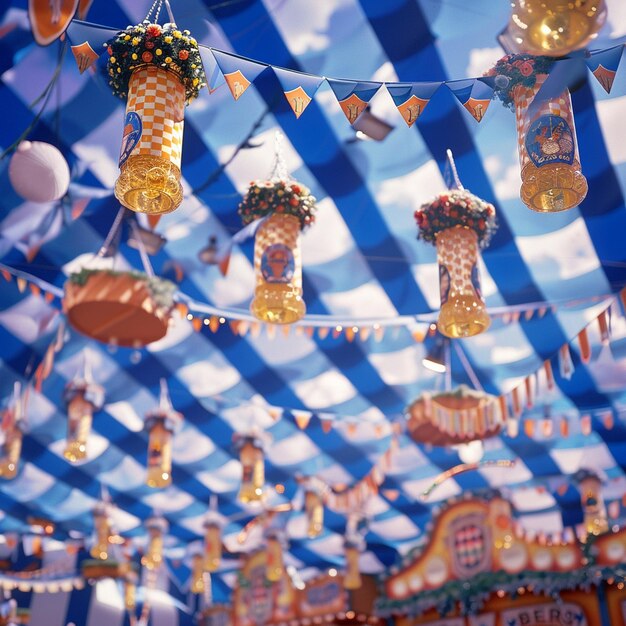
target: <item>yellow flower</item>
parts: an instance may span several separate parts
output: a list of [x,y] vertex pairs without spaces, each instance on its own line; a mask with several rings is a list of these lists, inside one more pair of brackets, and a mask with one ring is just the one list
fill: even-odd
[[189,37],[189,42],[190,42],[192,46],[197,46],[197,42],[192,36],[190,39]]
[[125,35],[124,40],[127,41],[131,39],[130,35]]
[[134,37],[132,40],[132,44],[135,46],[139,45],[139,44],[141,41],[142,40],[138,37]]
[[157,56],[161,56],[162,54],[162,50],[157,48],[155,52]]
[[173,39],[173,37],[168,35],[164,37],[164,42],[169,44],[172,43]]
[[121,73],[121,71],[122,71],[120,67],[118,65],[117,69],[117,73]]
[[194,86],[198,85],[199,81],[198,77],[194,78],[192,82],[193,86]]
[[168,57],[165,58],[165,63],[169,63],[168,64],[172,62],[172,58],[168,56]]
[[136,53],[133,53],[131,56],[131,57],[133,60],[137,60],[138,56]]
[[182,37],[182,33],[180,31],[176,30],[172,33],[174,37],[180,39]]
[[116,58],[114,57],[110,57],[110,62],[111,64],[115,64],[116,62]]

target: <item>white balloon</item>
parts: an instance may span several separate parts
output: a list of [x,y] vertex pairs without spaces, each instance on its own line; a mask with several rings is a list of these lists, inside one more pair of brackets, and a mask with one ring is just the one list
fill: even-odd
[[26,200],[43,203],[57,200],[64,196],[69,186],[70,180],[70,172],[68,164],[60,151],[54,146],[45,142],[33,141],[23,141],[19,145],[9,164],[9,179],[16,193]]

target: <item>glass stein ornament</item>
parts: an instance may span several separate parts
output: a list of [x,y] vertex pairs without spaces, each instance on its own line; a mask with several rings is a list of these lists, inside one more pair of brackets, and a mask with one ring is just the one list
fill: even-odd
[[94,508],[92,513],[94,525],[95,542],[90,551],[90,555],[95,559],[102,560],[108,559],[109,555],[109,549],[111,534],[111,527],[106,503],[100,501]]
[[346,538],[344,545],[345,567],[345,572],[343,580],[343,585],[345,589],[352,590],[360,588],[362,583],[360,571],[359,561],[362,545],[361,541]]
[[222,555],[222,535],[221,537],[222,527],[221,522],[211,512],[204,523],[205,536],[204,534],[204,560],[203,569],[207,572],[215,572],[219,567]]
[[242,478],[238,498],[240,502],[245,503],[262,500],[263,496],[263,488],[265,480],[264,453],[262,442],[257,438],[250,436],[244,436],[234,440],[239,453],[239,457],[242,467]]
[[162,517],[150,517],[146,522],[146,528],[148,532],[148,546],[141,560],[142,565],[149,570],[157,570],[161,566],[163,558],[163,548],[164,536],[168,530],[168,522]]
[[83,378],[78,378],[68,383],[65,388],[63,397],[66,405],[68,418],[66,447],[63,454],[66,459],[73,463],[86,458],[88,440],[91,430],[94,412],[100,411],[104,403],[104,391],[102,387],[88,380],[86,376]]
[[159,407],[149,413],[145,417],[144,426],[149,434],[146,485],[155,488],[161,488],[169,486],[172,481],[172,459],[171,442],[172,436],[180,427],[183,415],[173,409],[164,379],[162,379]]
[[276,324],[290,324],[305,316],[306,308],[302,295],[302,264],[300,240],[300,232],[315,222],[316,200],[307,187],[288,178],[280,149],[280,134],[277,134],[274,170],[271,179],[252,181],[237,210],[245,227],[257,222],[254,253],[255,285],[254,297],[250,307],[252,314],[261,321]]
[[[485,331],[491,323],[482,293],[478,266],[479,248],[486,246],[496,227],[494,206],[477,197],[462,187],[454,169],[457,187],[442,193],[420,207],[414,214],[419,229],[418,238],[436,246],[439,271],[440,297],[441,303],[437,326],[440,333],[450,338],[470,337]],[[454,170],[452,156],[449,152],[450,161]]]
[[[115,184],[115,195],[124,206],[134,211],[157,215],[171,212],[181,204],[183,196],[180,170],[184,121],[185,88],[176,73],[151,65],[141,65],[133,72],[129,82],[124,130],[121,147],[120,174]],[[136,141],[132,153],[128,153],[129,144]]]
[[587,470],[581,470],[574,477],[578,482],[584,517],[584,523],[586,532],[590,535],[598,535],[608,531],[609,527],[606,507],[602,493],[602,482],[596,474]]
[[521,200],[531,209],[540,212],[557,212],[569,209],[578,205],[583,201],[587,193],[588,185],[581,168],[571,98],[567,86],[558,96],[542,100],[536,107],[531,105],[548,75],[538,73],[534,87],[527,87],[521,84],[513,87],[512,93],[515,109],[522,183],[520,191]]
[[284,571],[283,549],[281,533],[275,530],[271,530],[266,533],[266,553],[267,557],[266,564],[266,578],[271,582],[277,582],[282,578]]
[[289,324],[301,319],[306,314],[306,306],[302,296],[302,264],[300,242],[300,220],[293,215],[273,214],[258,229],[255,237],[254,262],[256,284],[251,309],[252,314],[262,321],[279,324]]
[[10,406],[3,411],[1,429],[4,436],[4,440],[0,445],[0,477],[10,480],[16,477],[21,454],[23,437],[25,425],[24,419],[25,403],[21,393],[21,385],[17,381],[14,385],[12,402]]
[[508,49],[535,55],[564,56],[575,50],[586,47],[596,36],[606,20],[607,12],[604,0],[511,0],[511,17],[504,36]]
[[204,566],[203,568],[204,560],[203,555],[199,553],[194,553],[191,558],[192,566],[190,590],[192,594],[197,594],[195,595],[203,594],[205,590],[204,575]]
[[478,243],[476,234],[473,230],[456,226],[439,232],[436,238],[437,258],[439,270],[441,306],[437,324],[438,331],[449,338],[459,338],[472,336],[485,331],[490,326],[490,320],[482,294],[478,269]]
[[323,528],[324,518],[324,503],[319,491],[311,487],[306,487],[304,497],[304,506],[307,522],[307,537],[312,538],[319,536]]

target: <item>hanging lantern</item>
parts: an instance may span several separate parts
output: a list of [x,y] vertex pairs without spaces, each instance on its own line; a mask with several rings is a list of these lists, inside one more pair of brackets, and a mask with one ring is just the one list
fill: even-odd
[[606,21],[607,13],[604,0],[511,0],[512,11],[510,21],[503,36],[508,49],[538,55],[563,56],[588,45]]
[[94,508],[92,513],[94,523],[95,541],[90,551],[91,556],[95,559],[102,560],[107,560],[109,556],[109,549],[111,534],[111,527],[107,509],[107,505],[103,502],[99,502]]
[[255,293],[250,312],[261,321],[278,324],[290,324],[305,316],[306,308],[302,295],[302,265],[300,245],[300,232],[314,222],[315,199],[303,184],[277,177],[267,181],[255,181],[251,183],[247,193],[239,207],[239,213],[245,226],[256,220],[263,220],[258,227],[255,238],[254,262],[256,281]]
[[92,382],[86,372],[85,378],[77,378],[66,385],[64,392],[64,400],[66,404],[68,418],[66,447],[63,454],[65,458],[71,462],[75,462],[87,458],[87,444],[92,425],[93,413],[101,410],[104,403],[104,391],[102,387]]
[[204,575],[204,559],[202,554],[197,553],[192,555],[191,559],[192,561],[192,569],[190,590],[192,594],[203,594],[205,590]]
[[266,578],[271,582],[276,582],[280,580],[284,573],[283,546],[282,533],[274,529],[266,532],[266,552],[267,556],[266,565]]
[[9,165],[9,179],[16,193],[26,200],[40,203],[51,202],[61,199],[66,193],[70,183],[70,172],[68,164],[60,151],[54,146],[45,142],[33,141],[22,141],[11,158]]
[[125,121],[119,162],[120,175],[115,185],[115,195],[123,205],[132,210],[155,215],[171,212],[181,204],[183,196],[180,171],[185,104],[197,97],[199,90],[205,83],[205,76],[197,44],[188,31],[182,31],[173,23],[162,25],[145,22],[122,31],[108,44],[107,51],[109,55],[107,67],[110,86],[114,94],[127,99]]
[[345,572],[343,580],[343,585],[345,589],[352,590],[360,588],[362,583],[359,561],[361,552],[363,547],[363,542],[362,538],[354,536],[349,537],[347,535],[344,542],[345,568]]
[[216,571],[219,567],[222,555],[222,524],[215,514],[209,514],[204,524],[205,533],[204,540],[204,558],[203,567],[204,571],[211,572]]
[[23,436],[25,423],[23,418],[24,408],[23,400],[20,394],[21,387],[19,383],[15,383],[12,404],[3,412],[2,421],[0,428],[4,436],[4,440],[0,446],[0,477],[9,480],[14,478],[17,474],[21,453]]
[[263,488],[265,481],[264,454],[262,441],[258,438],[253,436],[239,435],[235,435],[234,440],[235,446],[239,452],[239,457],[242,467],[242,480],[238,496],[239,501],[243,503],[262,500],[263,496]]
[[163,546],[164,536],[168,530],[168,522],[162,517],[151,517],[146,522],[146,527],[149,539],[146,551],[141,560],[142,565],[149,570],[157,570],[161,566],[163,559]]
[[159,407],[146,415],[144,425],[149,434],[147,472],[146,484],[151,487],[162,488],[171,484],[172,461],[171,444],[172,434],[177,431],[180,426],[183,416],[174,410],[171,404],[165,380],[161,378],[161,390]]
[[520,196],[522,200],[530,209],[540,212],[559,212],[576,206],[584,200],[588,187],[581,169],[571,99],[567,86],[558,96],[534,101],[552,66],[554,60],[548,57],[537,57],[522,54],[505,56],[488,74],[495,75],[496,93],[506,107],[515,109],[518,138],[518,149],[522,181]]
[[313,538],[319,536],[323,528],[324,518],[324,505],[322,497],[318,490],[312,487],[306,487],[304,497],[304,509],[306,514],[307,524],[307,533],[308,537]]
[[344,541],[345,569],[343,584],[345,589],[352,590],[360,588],[362,583],[359,562],[360,555],[364,548],[365,544],[363,537],[358,531],[359,516],[352,514],[348,517]]
[[598,476],[594,472],[587,470],[580,470],[572,477],[578,482],[584,516],[584,523],[586,531],[589,535],[597,535],[608,531],[609,527],[606,507],[604,501],[601,489],[602,483]]
[[[498,435],[505,423],[498,398],[492,395],[462,385],[455,389],[434,394],[424,392],[406,408],[407,430],[412,439],[421,444],[440,446],[456,446],[468,444],[478,439],[483,440]],[[462,448],[464,454],[468,452],[467,448]],[[478,446],[474,443],[475,452]]]
[[136,605],[137,580],[137,576],[135,572],[130,572],[126,577],[123,584],[124,598],[124,604],[126,611],[134,612]]
[[460,188],[450,190],[441,194],[415,212],[415,217],[419,230],[418,238],[436,245],[439,270],[441,305],[437,326],[440,333],[451,338],[469,337],[485,331],[491,325],[482,294],[477,264],[480,247],[485,247],[496,228],[494,206],[463,189],[457,181]]

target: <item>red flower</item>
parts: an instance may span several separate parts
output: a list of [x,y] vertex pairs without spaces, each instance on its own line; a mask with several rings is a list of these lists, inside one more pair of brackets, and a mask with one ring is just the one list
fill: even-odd
[[152,49],[155,47],[155,43],[153,41],[149,41],[149,40],[145,42],[145,47],[148,49]]
[[149,63],[152,61],[153,55],[148,51],[144,51],[144,52],[142,55],[142,59],[145,63]]
[[281,213],[284,211],[284,206],[281,204],[280,204],[276,206],[276,212]]
[[153,25],[148,26],[146,30],[146,32],[147,36],[153,38],[157,37],[161,35],[161,29],[160,25],[156,24],[151,24]]
[[299,186],[295,185],[292,185],[291,188],[292,191],[297,194],[300,194],[301,190]]
[[189,53],[187,50],[183,49],[179,51],[178,56],[180,60],[184,60],[188,59],[189,55]]
[[520,73],[524,76],[530,76],[533,72],[533,65],[529,62],[527,61],[520,64],[519,69]]
[[107,48],[107,52],[111,57],[113,53],[111,46],[108,46]]
[[289,204],[294,207],[298,206],[299,203],[298,199],[294,198],[292,198],[289,200]]

